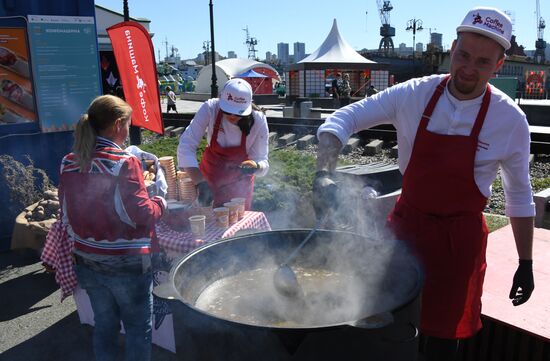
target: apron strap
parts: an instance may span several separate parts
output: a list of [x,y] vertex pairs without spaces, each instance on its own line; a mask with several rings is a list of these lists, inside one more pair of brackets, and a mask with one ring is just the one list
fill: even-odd
[[475,122],[471,132],[470,137],[471,137],[477,140],[480,132],[483,125],[484,121],[490,102],[491,90],[491,86],[488,84],[483,98],[482,103]]
[[217,139],[219,131],[221,124],[222,114],[221,109],[219,109],[216,116],[216,119],[214,123],[214,127],[211,139],[211,144],[216,143],[217,145]]
[[443,93],[445,89],[447,83],[450,78],[450,75],[447,75],[438,85],[425,109],[420,122],[419,128],[426,129],[428,123],[439,99]]

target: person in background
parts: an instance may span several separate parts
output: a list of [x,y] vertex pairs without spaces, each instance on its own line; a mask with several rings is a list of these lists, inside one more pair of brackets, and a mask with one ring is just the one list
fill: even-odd
[[[209,99],[202,105],[189,125],[181,136],[177,152],[178,166],[189,174],[197,188],[198,200],[201,205],[208,205],[213,201],[215,208],[235,197],[241,197],[246,198],[245,208],[250,210],[254,185],[254,176],[265,176],[269,170],[268,153],[268,127],[266,118],[264,113],[252,103],[252,88],[245,80],[234,78],[225,83],[218,98]],[[202,157],[199,168],[197,160],[197,148],[206,132],[207,146]]]
[[340,91],[342,84],[342,75],[339,71],[336,75],[336,78],[332,80],[331,87],[331,92],[333,96],[334,105],[335,109],[340,107]]
[[342,81],[341,86],[339,89],[340,107],[350,104],[351,100],[351,92],[350,77],[348,73],[344,73]]
[[60,173],[59,197],[61,206],[61,218],[74,245],[75,270],[79,286],[87,291],[94,314],[95,325],[93,344],[96,360],[116,360],[119,352],[118,339],[121,320],[124,325],[126,337],[125,360],[151,360],[152,311],[152,285],[151,254],[156,245],[154,227],[166,208],[166,201],[161,197],[149,198],[144,182],[140,160],[122,149],[123,144],[128,137],[132,108],[123,100],[113,95],[104,95],[94,99],[78,123],[75,132],[74,151],[63,158]]
[[366,97],[369,97],[378,93],[379,92],[372,84],[367,88],[366,93]]
[[388,219],[388,225],[398,239],[404,240],[418,256],[425,270],[425,281],[422,297],[421,331],[427,336],[426,361],[455,359],[458,340],[473,337],[482,326],[480,318],[482,289],[486,266],[486,250],[488,230],[482,213],[491,194],[491,186],[500,168],[506,197],[506,213],[510,218],[519,259],[509,296],[515,306],[526,303],[534,289],[532,266],[533,218],[535,211],[529,173],[530,136],[526,116],[511,98],[487,82],[502,66],[505,59],[504,51],[510,47],[512,28],[511,19],[498,9],[479,6],[469,11],[457,31],[451,50],[450,74],[428,76],[403,82],[333,113],[318,130],[317,172],[313,185],[315,209],[320,211],[334,206],[338,189],[332,178],[339,152],[351,134],[382,123],[391,123],[396,127],[399,150],[399,166],[403,176],[402,192]]
[[175,113],[178,113],[176,107],[176,96],[170,86],[166,86],[167,96],[167,113],[171,112],[170,111],[170,110],[174,110]]

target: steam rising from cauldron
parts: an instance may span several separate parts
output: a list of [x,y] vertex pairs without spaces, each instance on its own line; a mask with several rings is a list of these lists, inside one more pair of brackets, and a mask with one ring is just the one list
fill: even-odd
[[[273,273],[280,264],[299,242],[289,242],[281,238],[281,248],[266,247],[260,242],[251,242],[246,251],[247,255],[254,258],[254,262],[245,261],[242,255],[224,256],[223,266],[213,273],[198,269],[188,271],[199,279],[189,284],[176,278],[176,287],[181,293],[195,299],[183,299],[192,303],[208,288],[222,287],[228,278],[259,268],[264,272],[256,286],[254,297],[247,297],[246,292],[233,295],[243,302],[235,304],[231,312],[244,317],[255,314],[261,314],[269,318],[293,321],[300,326],[309,327],[348,322],[394,309],[410,298],[417,287],[419,278],[417,274],[411,275],[411,255],[405,244],[395,239],[385,226],[385,219],[393,204],[380,197],[369,198],[360,196],[366,194],[365,183],[359,180],[346,179],[338,181],[341,191],[338,208],[332,215],[331,220],[324,229],[347,229],[364,236],[364,242],[346,242],[347,237],[355,239],[353,234],[345,232],[329,232],[332,237],[336,236],[340,239],[332,239],[327,235],[319,234],[313,238],[319,238],[313,247],[305,247],[291,267],[318,268],[345,275],[347,282],[335,292],[309,295],[303,300],[290,300],[282,296],[275,290],[272,280]],[[313,211],[306,212],[307,206],[300,202],[304,199],[302,194],[285,189],[285,198],[295,200],[296,209],[288,209],[276,214],[267,214],[274,229],[296,229],[297,217],[313,219]],[[216,264],[211,264],[212,269],[216,269]],[[278,166],[272,163],[272,170]],[[377,184],[371,184],[375,190]]]

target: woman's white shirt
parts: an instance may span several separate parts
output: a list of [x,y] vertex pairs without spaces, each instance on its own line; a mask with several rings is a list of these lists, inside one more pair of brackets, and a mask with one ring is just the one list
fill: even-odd
[[[219,100],[216,98],[205,101],[195,115],[195,116],[180,138],[177,152],[178,164],[178,168],[198,167],[198,162],[196,158],[196,151],[199,144],[205,134],[210,145],[214,126],[217,115],[220,110],[219,105]],[[246,149],[249,159],[254,160],[258,165],[260,169],[254,175],[263,176],[269,171],[268,153],[269,149],[268,138],[269,131],[266,118],[264,113],[257,111],[253,111],[254,123],[249,134],[246,138]],[[238,146],[241,141],[242,132],[238,126],[222,118],[221,124],[217,139],[218,143],[221,147],[229,147]]]

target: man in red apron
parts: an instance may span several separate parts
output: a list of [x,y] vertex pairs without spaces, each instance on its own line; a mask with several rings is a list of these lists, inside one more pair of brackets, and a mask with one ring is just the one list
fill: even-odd
[[[488,80],[504,64],[504,50],[510,48],[511,20],[500,11],[490,8],[476,8],[471,10],[457,30],[458,36],[451,48],[451,75],[427,77],[379,94],[361,104],[345,107],[341,114],[336,113],[319,130],[318,172],[314,184],[314,202],[317,210],[329,208],[337,195],[337,188],[331,177],[344,136],[380,122],[386,115],[397,128],[400,156],[408,157],[404,170],[402,193],[388,219],[388,223],[397,238],[408,243],[423,265],[426,276],[422,296],[421,330],[428,338],[425,360],[453,360],[458,344],[457,340],[472,337],[481,327],[481,296],[486,266],[485,255],[488,231],[482,212],[487,202],[485,185],[494,179],[498,165],[502,163],[505,180],[510,179],[510,191],[517,189],[525,198],[517,203],[526,207],[510,218],[520,260],[509,296],[515,306],[528,300],[534,288],[532,272],[532,251],[533,213],[529,210],[530,204],[527,166],[528,142],[518,142],[518,149],[524,148],[514,161],[512,155],[496,158],[508,149],[508,141],[500,134],[508,121],[524,131],[517,134],[521,138],[528,124],[512,104],[500,103],[506,99],[500,92],[488,85]],[[516,179],[508,176],[509,168],[518,163],[524,174]],[[517,113],[517,120],[504,120],[496,114]],[[350,121],[370,117],[374,118],[359,125],[350,125]],[[419,125],[410,130],[411,123]],[[418,118],[408,119],[415,113]],[[338,132],[348,127],[349,131]]]
[[[210,99],[203,104],[186,130],[181,136],[178,148],[178,165],[186,171],[197,186],[198,200],[201,205],[209,205],[213,202],[214,207],[220,206],[234,198],[245,198],[245,208],[250,210],[254,185],[254,179],[256,175],[262,176],[266,174],[269,167],[268,158],[268,130],[266,118],[262,112],[253,110],[251,86],[244,80],[236,78],[230,80],[224,85],[219,98]],[[197,167],[196,152],[198,145],[206,132],[208,143],[201,160],[200,167]]]

